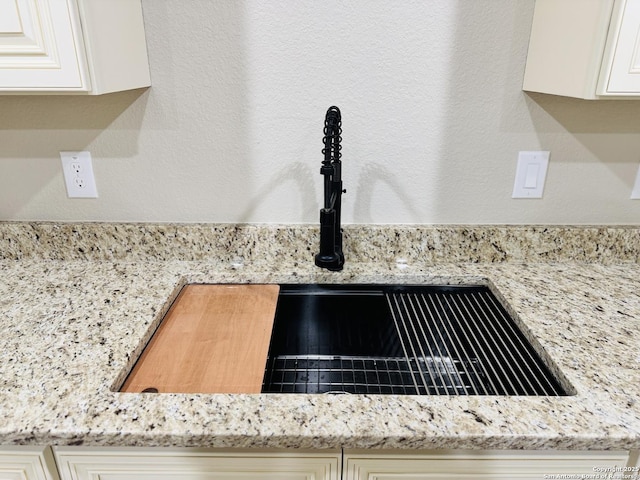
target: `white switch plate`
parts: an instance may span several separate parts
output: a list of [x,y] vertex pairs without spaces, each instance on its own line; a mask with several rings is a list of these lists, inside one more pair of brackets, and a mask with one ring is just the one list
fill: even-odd
[[631,195],[630,199],[640,199],[640,166],[637,172],[635,181],[633,189]]
[[64,151],[60,153],[68,198],[97,198],[98,195],[92,165],[90,152],[86,151]]
[[512,198],[542,198],[548,165],[550,152],[548,151],[521,151],[519,154]]

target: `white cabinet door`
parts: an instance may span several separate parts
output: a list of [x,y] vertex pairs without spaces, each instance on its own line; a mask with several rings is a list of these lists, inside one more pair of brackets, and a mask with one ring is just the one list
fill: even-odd
[[58,480],[54,459],[49,447],[12,447],[14,446],[4,447],[0,446],[0,480]]
[[292,452],[213,451],[204,449],[126,448],[86,448],[60,447],[54,449],[62,480],[340,480],[340,451],[319,452]]
[[539,480],[545,478],[597,478],[588,476],[603,472],[607,472],[606,468],[623,467],[627,464],[628,454],[623,452],[585,452],[503,451],[444,451],[440,452],[425,452],[417,454],[392,454],[381,452],[345,452],[344,461],[344,480],[493,480],[497,479],[514,480]]
[[617,11],[613,15],[611,28],[610,45],[610,55],[606,58],[603,67],[604,74],[599,94],[604,95],[624,95],[640,93],[640,0],[623,0],[616,4]]
[[141,5],[139,0],[0,0],[0,93],[73,93],[98,94],[149,86],[150,80]]
[[523,85],[523,90],[588,99],[609,98],[640,98],[640,0],[536,0]]
[[76,25],[79,21],[74,6],[74,2],[70,0],[0,0],[0,68],[0,89],[88,89],[86,70],[82,62],[83,51]]

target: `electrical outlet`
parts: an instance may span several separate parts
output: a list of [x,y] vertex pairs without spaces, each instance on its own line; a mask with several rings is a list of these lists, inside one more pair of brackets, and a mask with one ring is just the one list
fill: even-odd
[[87,151],[64,151],[60,153],[68,198],[97,198],[98,195],[92,165],[91,153]]

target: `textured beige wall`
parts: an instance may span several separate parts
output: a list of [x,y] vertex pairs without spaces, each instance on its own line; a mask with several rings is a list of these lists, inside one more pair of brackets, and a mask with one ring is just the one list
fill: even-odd
[[[353,223],[640,223],[640,201],[628,200],[640,159],[640,101],[585,101],[522,93],[521,86],[534,0],[350,0],[345,2],[233,0],[143,0],[153,86],[148,90],[93,97],[0,96],[0,220],[239,222],[316,222],[321,193],[319,169],[323,118],[326,108],[335,103],[343,110],[344,181],[348,192],[344,199],[344,220]],[[544,199],[515,201],[511,197],[518,150],[552,150]],[[67,200],[58,155],[59,150],[91,150],[100,198],[93,200]]]

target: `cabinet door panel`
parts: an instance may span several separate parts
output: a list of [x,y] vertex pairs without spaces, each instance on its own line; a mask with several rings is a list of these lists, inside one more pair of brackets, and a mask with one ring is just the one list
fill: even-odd
[[[607,82],[605,94],[631,94],[640,92],[640,0],[624,0],[624,4],[618,24],[618,28],[613,49],[613,57]],[[612,24],[611,28],[615,30],[616,25]]]
[[62,479],[67,480],[339,480],[340,453],[336,452],[326,453],[286,453],[278,452],[256,453],[214,452],[203,449],[108,449],[77,449],[60,447],[56,449],[56,455]]
[[0,32],[3,34],[18,34],[22,29],[20,19],[20,14],[16,0],[0,0],[0,11],[3,15],[0,15]]
[[76,26],[79,22],[74,2],[67,0],[0,0],[0,67],[0,88],[21,90],[30,89],[87,89],[86,75],[83,69],[81,43],[76,37],[78,30]]

